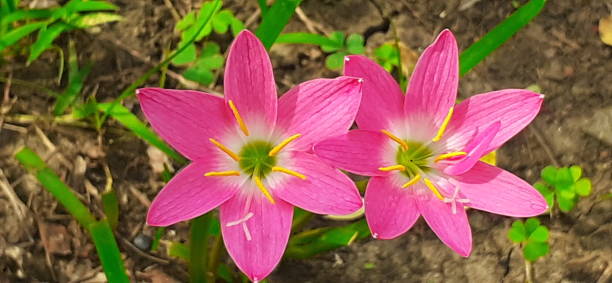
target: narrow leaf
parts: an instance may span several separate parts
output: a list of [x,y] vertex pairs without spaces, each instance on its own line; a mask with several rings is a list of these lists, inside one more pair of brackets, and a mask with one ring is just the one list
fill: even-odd
[[87,28],[106,23],[110,22],[119,21],[123,19],[123,17],[117,14],[111,13],[99,12],[101,13],[91,13],[79,16],[69,22],[70,24],[80,28]]
[[275,43],[288,44],[310,44],[322,46],[325,45],[332,46],[338,44],[327,37],[318,34],[306,33],[301,33],[288,33],[280,34],[277,39]]
[[110,226],[108,222],[104,220],[93,223],[89,228],[95,246],[108,282],[130,282],[126,272],[119,248],[118,247]]
[[46,23],[42,22],[36,22],[21,26],[7,33],[0,38],[0,51],[4,50],[7,47],[12,45],[18,41],[22,38],[28,35],[38,29],[43,27],[47,25]]
[[294,13],[301,0],[276,0],[265,15],[255,33],[262,42],[266,49],[270,48],[284,28]]
[[54,24],[47,28],[40,29],[36,42],[30,46],[30,53],[27,62],[30,63],[35,60],[46,50],[51,47],[54,40],[63,32],[71,28],[64,23],[60,23]]

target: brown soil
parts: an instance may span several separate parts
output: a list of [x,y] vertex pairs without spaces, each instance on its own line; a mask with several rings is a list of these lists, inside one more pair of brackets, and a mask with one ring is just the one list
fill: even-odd
[[[602,44],[597,33],[597,21],[612,12],[612,1],[549,1],[539,17],[460,81],[460,97],[465,98],[477,93],[506,88],[523,88],[536,83],[546,95],[544,107],[534,123],[498,151],[499,165],[531,182],[538,180],[539,170],[549,164],[580,165],[593,182],[593,195],[580,201],[572,213],[540,218],[551,229],[551,253],[534,264],[537,282],[612,282],[612,202],[601,197],[611,192],[612,168],[611,126],[612,102],[612,47]],[[160,155],[115,122],[110,122],[100,137],[95,130],[72,125],[53,124],[48,119],[54,99],[41,91],[13,84],[8,94],[17,100],[8,114],[0,135],[0,183],[5,175],[25,211],[21,218],[4,190],[0,196],[0,282],[19,281],[95,282],[104,278],[94,249],[86,234],[38,183],[19,166],[12,155],[25,144],[39,152],[64,180],[78,192],[94,211],[101,212],[99,197],[106,181],[105,166],[109,167],[120,199],[121,221],[117,234],[128,268],[138,281],[169,280],[186,281],[186,266],[161,253],[149,254],[139,251],[132,242],[140,235],[152,235],[154,230],[143,225],[148,203],[162,186],[159,174],[151,168],[159,163]],[[513,219],[472,210],[469,214],[475,246],[470,259],[461,258],[441,243],[422,220],[411,231],[395,240],[381,241],[370,239],[306,260],[284,260],[270,277],[269,282],[517,282],[523,281],[524,269],[519,248],[510,243],[505,235]],[[454,30],[461,48],[467,47],[513,11],[512,1],[468,1],[304,0],[301,7],[310,20],[325,29],[364,34],[369,51],[394,37],[393,26],[397,29],[400,40],[419,53],[443,27]],[[96,92],[98,101],[111,100],[151,66],[147,62],[158,62],[164,49],[177,40],[170,12],[162,0],[150,1],[115,0],[125,18],[123,22],[104,26],[100,33],[76,32],[62,36],[58,44],[66,47],[69,37],[77,42],[80,63],[93,62],[93,70],[86,83],[85,93]],[[278,86],[283,91],[300,82],[318,77],[331,77],[339,74],[324,68],[325,55],[316,46],[278,45],[270,51]],[[21,57],[0,67],[1,74],[57,90],[64,88],[54,83],[57,72],[57,57],[49,52],[27,68]],[[225,3],[244,21],[257,10],[256,1],[236,0]],[[187,240],[187,224],[170,227],[165,239],[183,241]],[[20,123],[9,120],[19,113],[42,117],[36,123]],[[284,31],[307,31],[304,22],[295,17]],[[172,1],[180,13],[189,10],[188,1]],[[132,97],[124,104],[140,115],[137,103]],[[224,49],[232,38],[213,36]],[[167,87],[178,87],[178,82],[170,77]],[[155,86],[160,78],[154,76],[147,84]],[[222,93],[220,80],[212,90]]]

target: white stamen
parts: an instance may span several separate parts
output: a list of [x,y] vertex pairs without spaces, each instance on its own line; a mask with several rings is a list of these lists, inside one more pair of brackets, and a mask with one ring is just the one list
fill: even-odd
[[245,222],[251,218],[254,214],[251,212],[249,212],[242,218],[235,221],[230,222],[226,224],[226,227],[229,227],[237,225]]
[[542,100],[543,98],[544,100],[545,96],[544,94],[540,94],[539,96]]
[[348,62],[349,60],[350,62],[350,59],[347,55],[346,57],[345,55],[344,60]]
[[376,239],[378,238],[378,234],[377,233],[373,233],[372,236],[375,240]]
[[245,236],[247,240],[247,241],[251,241],[252,239],[250,232],[245,222],[242,223],[243,230],[245,234]]
[[453,214],[456,214],[457,212],[457,202],[462,203],[468,203],[470,202],[469,199],[458,199],[459,187],[458,188],[456,185],[455,190],[451,198],[446,198],[446,196],[443,200],[444,203],[451,203],[451,210]]

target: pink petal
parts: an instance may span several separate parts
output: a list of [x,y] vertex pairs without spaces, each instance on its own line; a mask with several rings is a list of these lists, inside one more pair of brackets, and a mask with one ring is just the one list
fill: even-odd
[[362,102],[357,115],[356,121],[360,129],[379,130],[388,128],[390,121],[403,117],[403,104],[404,96],[399,86],[392,76],[379,65],[366,57],[361,55],[352,55],[346,57],[344,68],[345,75],[364,79],[363,88]]
[[341,215],[350,214],[356,211],[362,207],[362,200],[358,190],[350,178],[338,170],[326,164],[315,155],[303,152],[292,152],[292,158],[293,164],[291,169],[300,173],[306,176],[305,180],[292,176],[286,178],[286,181],[274,187],[274,194],[280,198],[294,205],[309,211],[320,214],[328,214]]
[[463,102],[456,107],[452,118],[447,128],[446,134],[446,139],[448,147],[454,150],[462,150],[473,137],[479,129],[486,129],[492,124],[498,121],[502,124],[499,132],[495,136],[485,151],[487,153],[498,148],[504,143],[519,132],[533,120],[539,111],[543,100],[541,95],[527,90],[517,89],[505,89],[507,90],[494,91],[473,96]]
[[479,160],[483,156],[487,153],[486,149],[488,149],[491,142],[500,129],[500,122],[494,122],[490,126],[480,133],[477,134],[467,145],[464,150],[467,154],[464,158],[460,160],[456,163],[444,169],[444,173],[451,175],[459,175],[464,173],[471,169]]
[[543,213],[547,210],[547,205],[545,200],[541,194],[528,183],[509,172],[482,162],[478,162],[474,167],[465,174],[453,177],[460,189],[460,194],[469,200],[467,206],[497,214],[515,217],[530,217],[539,215]]
[[366,190],[365,199],[365,213],[367,221],[373,236],[380,239],[392,239],[397,237],[409,230],[419,218],[419,214],[416,197],[411,189],[402,189],[400,184],[395,183],[392,176],[387,176],[383,177],[372,177],[369,182]]
[[305,150],[310,149],[315,142],[333,136],[346,133],[354,121],[361,100],[361,82],[356,78],[342,76],[334,79],[317,79],[305,82],[293,88],[281,97],[279,101],[279,112],[277,124],[287,135],[302,134],[300,138],[291,143],[294,149]]
[[291,229],[293,206],[279,199],[275,199],[275,204],[271,204],[266,198],[254,196],[240,193],[220,207],[220,218],[222,234],[226,249],[238,267],[253,281],[261,280],[270,274],[280,261],[286,247]]
[[153,226],[167,226],[182,221],[194,218],[208,212],[234,196],[238,190],[238,186],[229,182],[229,179],[223,179],[235,177],[205,177],[204,173],[215,170],[209,161],[198,161],[190,164],[173,177],[160,192],[153,201],[147,215],[147,224]]
[[207,155],[206,151],[211,145],[207,138],[219,136],[230,127],[233,118],[230,113],[223,99],[204,92],[185,90],[175,90],[155,88],[144,88],[137,91],[137,96],[140,102],[142,110],[156,132],[173,147],[189,159],[196,160]]
[[227,60],[224,76],[225,99],[233,101],[248,127],[250,123],[256,123],[262,121],[266,123],[266,125],[273,126],[275,122],[277,113],[277,95],[272,66],[268,55],[264,47],[256,36],[248,30],[242,30],[231,45]]
[[387,175],[388,173],[379,170],[378,168],[393,165],[385,162],[384,155],[386,151],[385,149],[389,147],[389,138],[379,131],[359,130],[352,130],[346,134],[324,140],[316,144],[313,149],[315,154],[330,164],[338,168],[357,174],[369,176],[378,176]]
[[430,227],[442,242],[459,254],[464,257],[469,257],[472,247],[472,239],[471,230],[465,209],[461,203],[456,203],[457,206],[456,213],[452,212],[451,203],[445,203],[431,195],[428,199],[419,199],[418,204],[419,210]]
[[459,74],[458,65],[458,50],[457,43],[452,33],[448,30],[443,30],[431,45],[427,47],[419,59],[410,80],[404,105],[404,111],[408,117],[422,116],[426,115],[433,118],[434,126],[438,129],[447,115],[450,109],[455,103],[458,85]]

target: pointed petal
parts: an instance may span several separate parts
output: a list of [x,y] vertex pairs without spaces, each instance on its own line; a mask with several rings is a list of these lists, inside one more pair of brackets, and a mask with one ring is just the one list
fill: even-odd
[[463,257],[469,257],[472,247],[472,239],[471,230],[465,209],[461,203],[457,203],[456,215],[452,213],[451,204],[445,203],[430,195],[429,199],[420,199],[418,203],[419,210],[422,215],[429,226],[442,242]]
[[456,181],[457,185],[460,189],[460,194],[470,200],[466,205],[473,208],[497,214],[515,217],[531,217],[539,215],[543,213],[547,210],[547,203],[541,194],[528,183],[509,172],[482,162],[478,162],[473,168],[466,173],[462,175],[451,177]]
[[404,110],[407,116],[412,118],[422,116],[432,117],[434,125],[436,129],[441,126],[450,109],[455,103],[458,85],[459,74],[458,63],[458,50],[457,43],[453,34],[448,30],[443,30],[438,36],[434,43],[427,47],[419,59],[410,80],[404,105]]
[[328,137],[346,133],[354,121],[359,105],[361,97],[361,82],[356,78],[342,76],[334,79],[318,79],[305,82],[293,88],[281,97],[279,101],[279,112],[277,124],[280,129],[288,135],[303,134],[300,138],[290,144],[294,150],[310,150],[314,143]]
[[447,147],[454,150],[462,150],[467,144],[476,134],[479,129],[485,129],[497,121],[501,122],[500,130],[493,139],[485,152],[485,154],[498,148],[528,125],[535,117],[539,111],[543,100],[541,95],[527,90],[517,89],[505,89],[507,90],[494,91],[473,96],[460,103],[455,109],[454,114],[446,130],[446,137]]
[[362,55],[352,55],[345,58],[344,75],[360,78],[364,78],[362,101],[356,119],[356,121],[360,129],[378,130],[389,128],[389,121],[403,117],[403,104],[404,96],[398,84],[388,72],[375,62]]
[[409,230],[419,218],[419,214],[416,197],[410,189],[402,189],[400,184],[395,182],[393,176],[387,176],[383,177],[372,177],[369,182],[366,190],[365,199],[365,213],[367,221],[373,236],[380,239],[392,239],[397,237]]
[[285,178],[286,181],[281,183],[274,188],[274,194],[280,198],[294,205],[309,211],[320,214],[325,214],[344,215],[353,213],[362,207],[362,200],[358,190],[350,178],[338,170],[326,164],[315,155],[303,152],[292,152],[292,170],[296,171],[306,176],[305,181],[293,176]]
[[224,82],[225,96],[226,100],[232,100],[248,126],[254,123],[263,122],[272,127],[276,121],[277,109],[277,95],[272,66],[268,55],[264,47],[256,36],[248,30],[242,30],[232,44],[229,51],[224,75]]
[[231,125],[232,117],[227,108],[223,99],[204,92],[185,90],[175,90],[156,88],[144,88],[137,91],[137,96],[140,102],[142,111],[154,130],[166,141],[183,155],[192,160],[196,160],[207,155],[206,150],[210,145],[208,138],[217,138],[225,132]]
[[[253,281],[261,280],[270,274],[280,261],[286,247],[290,233],[293,211],[293,206],[277,198],[275,204],[271,204],[265,197],[253,197],[249,199],[248,195],[240,193],[220,207],[220,220],[224,244],[228,252],[238,267]],[[253,213],[251,217],[247,217],[249,213]]]
[[238,186],[229,179],[235,177],[205,177],[204,173],[215,170],[210,162],[199,161],[190,164],[173,177],[160,192],[153,201],[147,215],[147,224],[153,226],[167,226],[182,221],[194,218],[210,211],[234,196],[238,190]]
[[490,125],[490,126],[480,133],[478,133],[474,139],[468,143],[464,150],[468,154],[460,160],[448,167],[444,169],[444,173],[451,175],[459,175],[464,173],[471,169],[479,160],[483,156],[487,153],[486,151],[489,147],[489,145],[497,133],[499,132],[501,123],[498,121]]
[[386,159],[386,152],[392,152],[393,148],[389,144],[389,138],[379,131],[359,130],[352,130],[346,134],[324,140],[314,145],[314,153],[333,166],[357,174],[369,176],[381,176],[389,174],[378,169],[379,168],[392,165]]

